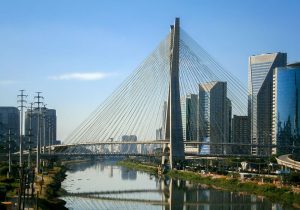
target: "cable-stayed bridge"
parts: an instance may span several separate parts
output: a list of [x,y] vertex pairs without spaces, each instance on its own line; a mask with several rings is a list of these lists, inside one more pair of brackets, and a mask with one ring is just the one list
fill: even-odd
[[[144,144],[162,145],[164,154],[168,154],[167,158],[171,166],[176,162],[185,159],[185,145],[191,144],[198,145],[199,150],[210,150],[210,154],[229,155],[227,149],[230,145],[230,133],[228,129],[231,114],[240,115],[247,115],[247,88],[233,75],[224,69],[180,27],[179,17],[175,19],[175,24],[170,26],[170,31],[157,47],[114,92],[64,141],[64,145],[57,147],[59,152],[70,153],[88,153],[92,150],[102,150],[105,144],[112,146],[105,152],[119,152],[111,145],[118,144],[128,144],[127,148],[130,148],[129,144]],[[187,110],[183,105],[186,98],[194,96],[198,98],[190,106],[195,110]],[[185,112],[190,112],[188,116],[193,116],[194,120],[186,118]],[[191,138],[187,136],[187,132],[194,134]]]

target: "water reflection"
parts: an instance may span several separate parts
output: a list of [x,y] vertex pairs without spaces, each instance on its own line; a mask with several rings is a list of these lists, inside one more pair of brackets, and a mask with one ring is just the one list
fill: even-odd
[[275,210],[292,209],[290,208],[283,208],[279,205],[273,203],[262,197],[213,189],[203,185],[195,185],[191,183],[183,181],[170,179],[160,179],[156,177],[152,177],[148,174],[127,169],[123,167],[117,166],[112,162],[100,162],[92,164],[88,163],[76,166],[69,172],[67,178],[61,185],[71,194],[62,198],[66,201],[68,209],[92,209],[154,209],[175,210],[179,209],[192,210],[228,210],[242,209],[245,210],[255,210],[266,209]]
[[123,167],[121,167],[121,174],[122,180],[129,180],[127,179],[132,180],[136,180],[137,176],[137,171],[133,170]]

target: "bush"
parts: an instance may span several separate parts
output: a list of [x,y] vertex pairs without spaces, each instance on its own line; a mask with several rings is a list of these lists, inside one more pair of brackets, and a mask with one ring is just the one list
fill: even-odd
[[10,184],[15,182],[15,179],[13,178],[7,178],[5,177],[4,179],[0,180],[2,183],[9,183]]
[[292,173],[284,175],[283,178],[284,183],[291,184],[299,184],[300,182],[300,173],[298,173],[292,172]]
[[9,167],[8,169],[8,166],[4,166],[0,167],[0,175],[6,175],[8,171]]

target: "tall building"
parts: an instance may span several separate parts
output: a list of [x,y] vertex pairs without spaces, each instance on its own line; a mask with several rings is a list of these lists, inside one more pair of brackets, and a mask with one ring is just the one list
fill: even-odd
[[198,138],[197,134],[198,126],[198,95],[194,94],[190,94],[186,96],[184,96],[181,100],[181,105],[182,119],[183,139],[185,141],[196,141]]
[[13,137],[17,145],[18,145],[19,140],[20,128],[20,113],[17,107],[0,107],[0,138],[2,142],[6,139],[5,135],[6,136],[10,129],[11,134],[13,134]]
[[167,108],[167,103],[165,100],[162,107],[162,113],[161,118],[162,116],[161,120],[162,118],[161,124],[161,128],[160,126],[157,130],[156,128],[156,140],[160,140],[165,139],[166,127],[165,129],[166,124]]
[[[137,145],[135,144],[121,144],[120,148],[120,152],[123,153],[137,153]],[[135,135],[123,135],[121,141],[124,142],[136,142],[137,140],[137,136]]]
[[[31,135],[31,142],[33,147],[35,147],[37,143],[37,138],[41,139],[40,144],[41,146],[45,146],[52,145],[56,144],[57,136],[56,114],[56,110],[52,109],[42,108],[40,109],[36,108],[31,111],[32,110],[27,110],[25,113],[25,132],[27,136]],[[27,140],[25,144],[28,149],[28,137]],[[38,131],[39,129],[39,136],[37,135]]]
[[[273,73],[274,68],[278,67],[282,67],[286,65],[287,59],[287,53],[272,53],[270,54],[264,54],[251,56],[249,57],[248,78],[248,114],[250,121],[250,137],[251,143],[256,144],[262,144],[267,145],[271,144],[272,118],[272,111]],[[259,147],[253,146],[251,149],[251,153],[254,155],[270,155],[271,149],[267,147]]]
[[[232,134],[231,136],[232,128],[232,104],[230,99],[228,98],[226,98],[226,110],[225,114],[227,115],[225,121],[226,124],[225,125],[226,138],[227,138],[226,142],[231,143],[232,141]],[[232,146],[225,146],[224,149],[224,154],[231,154],[232,152]]]
[[[250,144],[250,139],[249,120],[248,116],[240,116],[234,115],[232,121],[232,143],[237,144],[243,143],[244,144]],[[242,146],[234,145],[232,148],[232,153],[235,154],[250,154],[250,150],[251,148],[247,146]]]
[[289,65],[285,67],[281,67],[275,68],[273,80],[273,122],[272,143],[276,145],[276,147],[272,149],[272,154],[280,155],[285,154],[292,154],[299,159],[300,155],[300,151],[297,147],[297,149],[290,148],[290,146],[300,146],[300,92],[300,63],[295,63]]
[[162,140],[163,138],[163,128],[161,127],[157,129],[156,130],[156,140]]
[[[229,141],[229,118],[228,120],[229,104],[230,104],[227,97],[227,83],[225,82],[216,81],[212,82],[204,83],[199,85],[199,141],[214,143],[225,143]],[[225,148],[221,145],[202,145],[200,152],[202,154],[219,154],[228,153]]]

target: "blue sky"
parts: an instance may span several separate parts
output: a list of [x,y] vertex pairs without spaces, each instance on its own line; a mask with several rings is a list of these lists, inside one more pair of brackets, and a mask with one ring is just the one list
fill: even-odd
[[294,0],[283,1],[279,0],[205,0],[114,0],[98,1],[59,0],[27,1],[0,0],[0,106],[17,106],[17,98],[18,90],[23,89],[27,90],[28,101],[31,102],[36,91],[42,91],[47,105],[57,110],[58,124],[58,138],[63,139],[103,101],[151,52],[166,35],[169,31],[169,25],[173,23],[175,17],[181,17],[181,27],[187,32],[226,69],[230,71],[247,84],[247,68],[248,56],[256,54],[279,51],[288,53],[288,62],[300,61],[300,46],[299,42],[300,22],[300,1]]

